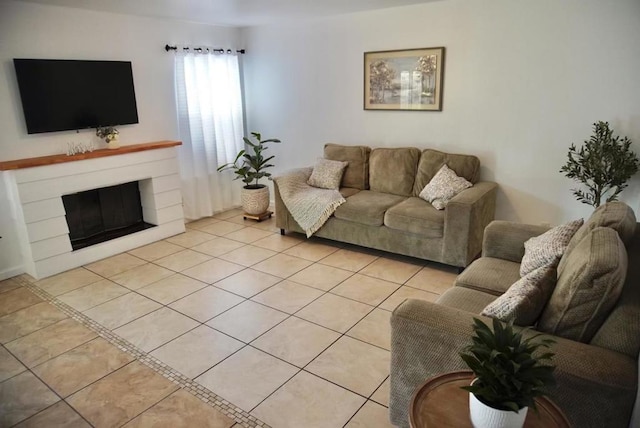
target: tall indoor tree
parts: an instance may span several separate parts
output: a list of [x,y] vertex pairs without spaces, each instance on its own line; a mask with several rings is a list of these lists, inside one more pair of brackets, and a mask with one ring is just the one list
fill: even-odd
[[637,155],[630,149],[631,141],[628,137],[614,136],[608,122],[599,121],[593,125],[594,133],[579,150],[573,143],[569,149],[567,163],[560,169],[562,173],[586,186],[586,191],[581,189],[572,189],[573,193],[577,200],[597,208],[602,202],[605,197],[607,202],[617,200],[619,194],[628,186],[627,182],[638,171],[639,161]]

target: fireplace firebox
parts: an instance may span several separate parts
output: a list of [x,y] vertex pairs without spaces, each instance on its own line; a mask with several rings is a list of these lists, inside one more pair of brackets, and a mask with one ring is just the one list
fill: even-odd
[[105,187],[62,196],[72,249],[76,250],[147,229],[155,226],[144,221],[138,182],[135,181],[114,186]]

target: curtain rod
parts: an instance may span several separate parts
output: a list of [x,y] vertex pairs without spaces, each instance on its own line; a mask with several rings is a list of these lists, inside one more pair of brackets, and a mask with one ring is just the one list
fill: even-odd
[[[196,52],[205,52],[203,51],[218,53],[224,53],[231,54],[233,51],[230,49],[217,49],[197,47],[194,48],[186,47],[181,48],[185,51],[192,50]],[[167,52],[171,51],[171,50],[175,51],[179,50],[177,46],[171,46],[167,43],[164,48]],[[236,50],[236,53],[244,54],[246,53],[245,49]]]

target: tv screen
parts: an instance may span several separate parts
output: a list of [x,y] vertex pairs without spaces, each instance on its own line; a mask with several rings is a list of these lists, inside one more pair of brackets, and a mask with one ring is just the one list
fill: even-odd
[[138,118],[132,71],[131,62],[112,61],[59,60],[41,59],[13,59],[27,128],[29,134],[110,126],[138,123]]

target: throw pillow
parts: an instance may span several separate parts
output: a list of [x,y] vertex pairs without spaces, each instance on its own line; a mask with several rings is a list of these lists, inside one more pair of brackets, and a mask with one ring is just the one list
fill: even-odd
[[319,158],[307,183],[311,186],[320,188],[331,189],[338,189],[345,169],[348,165],[348,161],[336,161]]
[[436,174],[424,188],[420,193],[419,197],[429,202],[438,210],[443,210],[451,199],[463,190],[472,187],[472,184],[464,178],[457,176],[455,172],[449,168],[445,163]]
[[562,256],[575,232],[583,225],[583,219],[579,219],[553,228],[541,235],[531,238],[524,243],[525,251],[520,267],[520,275],[523,277],[539,267],[551,265],[556,266]]
[[520,326],[530,326],[534,324],[544,309],[556,283],[556,269],[552,266],[544,266],[534,270],[511,285],[507,291],[483,309],[481,314],[507,322],[513,321],[514,324]]

